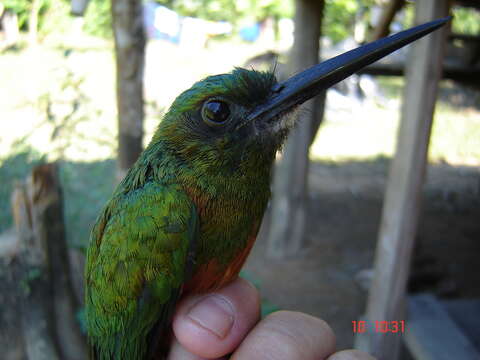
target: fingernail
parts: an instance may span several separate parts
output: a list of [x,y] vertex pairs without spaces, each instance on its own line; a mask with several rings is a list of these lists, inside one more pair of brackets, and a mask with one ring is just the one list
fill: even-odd
[[232,306],[226,299],[221,296],[215,295],[212,295],[205,297],[192,306],[187,314],[190,319],[199,326],[215,334],[218,338],[222,339],[227,336],[234,323],[234,311]]

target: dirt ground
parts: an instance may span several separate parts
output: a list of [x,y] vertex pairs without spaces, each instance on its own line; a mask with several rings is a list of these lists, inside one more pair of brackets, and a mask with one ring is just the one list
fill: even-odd
[[[308,229],[305,241],[305,248],[296,256],[280,261],[266,258],[265,230],[258,240],[244,270],[253,278],[259,280],[262,297],[282,309],[297,310],[321,317],[330,323],[337,335],[337,347],[341,349],[351,347],[353,343],[352,321],[358,319],[364,313],[367,293],[355,278],[359,271],[372,267],[377,234],[389,164],[389,160],[380,159],[370,162],[350,162],[339,164],[327,164],[313,163],[310,170],[310,185]],[[476,167],[455,167],[445,164],[429,166],[423,198],[423,210],[420,218],[411,278],[409,284],[410,291],[430,291],[441,297],[467,298],[480,296],[479,276],[477,271],[480,248],[480,169]]]

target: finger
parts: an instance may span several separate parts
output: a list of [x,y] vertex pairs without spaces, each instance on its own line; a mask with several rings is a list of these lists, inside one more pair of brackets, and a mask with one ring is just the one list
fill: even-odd
[[175,339],[172,344],[170,348],[169,354],[167,359],[170,360],[204,360],[205,358],[195,355],[186,350],[181,344],[180,345],[176,339]]
[[[187,350],[175,339],[172,343],[167,359],[168,360],[209,360],[209,359],[193,354]],[[223,358],[218,358],[214,360],[227,360],[227,357],[221,357]]]
[[253,359],[258,360],[282,360],[286,359],[293,360],[314,360],[325,359],[335,351],[335,336],[327,323],[320,319],[301,313],[295,312],[281,311],[272,314],[261,321],[248,335],[234,354],[231,360],[249,360]]
[[[169,354],[167,358],[167,360],[212,360],[193,354],[187,350],[175,339],[171,345]],[[229,358],[227,357],[224,357],[215,359],[216,360],[226,360]]]
[[239,278],[230,284],[214,293],[188,298],[181,302],[173,320],[173,330],[178,341],[188,351],[198,356],[208,358],[217,358],[232,352],[241,342],[260,317],[260,305],[259,294],[255,287],[245,280]]
[[357,350],[352,350],[354,349],[350,350],[344,350],[336,353],[330,356],[327,360],[375,360],[375,358],[368,354],[364,352]]

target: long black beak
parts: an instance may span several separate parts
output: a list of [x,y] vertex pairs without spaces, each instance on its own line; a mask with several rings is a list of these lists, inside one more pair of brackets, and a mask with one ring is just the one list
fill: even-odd
[[446,24],[453,17],[447,17],[417,26],[359,47],[311,67],[274,86],[272,94],[267,101],[259,105],[249,114],[247,121],[265,119],[271,119],[280,114],[287,112],[296,106],[301,104],[324,90],[341,81],[366,66],[388,55],[398,49],[424,36]]

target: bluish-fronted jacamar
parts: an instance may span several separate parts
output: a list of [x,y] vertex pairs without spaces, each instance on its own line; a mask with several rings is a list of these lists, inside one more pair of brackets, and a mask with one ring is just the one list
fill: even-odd
[[164,117],[150,143],[119,186],[99,217],[93,229],[87,254],[86,277],[86,313],[88,333],[94,358],[131,360],[161,357],[159,343],[169,326],[174,306],[181,295],[210,291],[226,284],[236,277],[254,243],[270,194],[270,173],[276,152],[281,146],[295,122],[292,111],[302,103],[365,66],[443,25],[449,19],[441,19],[366,45],[314,66],[281,83],[277,82],[273,74],[239,69],[229,74],[211,76],[195,84],[176,99]]

